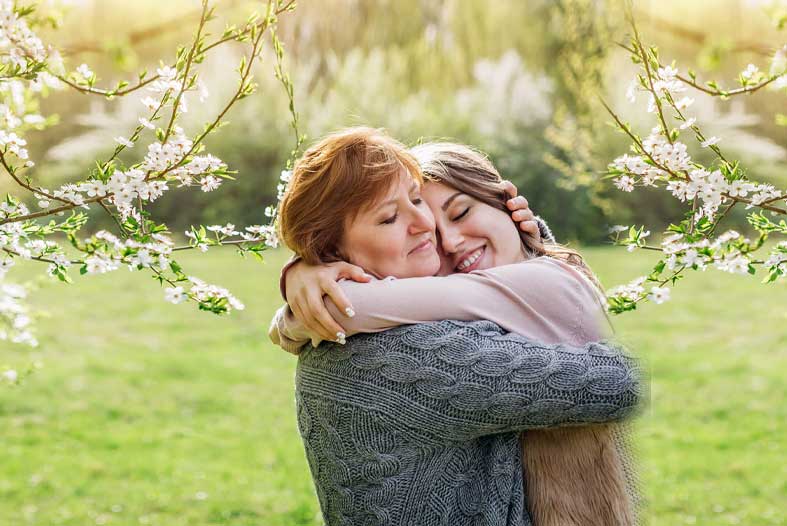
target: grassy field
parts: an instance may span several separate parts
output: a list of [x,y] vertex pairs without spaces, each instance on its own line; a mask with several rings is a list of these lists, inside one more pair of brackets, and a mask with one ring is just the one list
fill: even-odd
[[[320,525],[321,519],[294,418],[293,385],[295,358],[270,346],[265,335],[268,320],[279,304],[276,275],[285,253],[271,253],[266,264],[241,259],[230,251],[183,259],[190,273],[228,287],[246,303],[246,310],[223,319],[188,306],[166,304],[156,283],[142,275],[125,272],[79,279],[75,286],[47,285],[35,294],[36,303],[52,315],[40,323],[41,347],[35,351],[2,348],[0,364],[21,367],[37,359],[45,365],[19,387],[0,386],[0,525],[263,525]],[[618,336],[647,361],[652,373],[651,404],[635,426],[651,526],[691,524],[757,526],[787,524],[787,408],[787,290],[784,285],[761,286],[756,278],[733,277],[709,271],[678,286],[670,303],[617,318]],[[646,254],[631,255],[619,249],[589,249],[585,253],[607,286],[625,281],[647,268]]]

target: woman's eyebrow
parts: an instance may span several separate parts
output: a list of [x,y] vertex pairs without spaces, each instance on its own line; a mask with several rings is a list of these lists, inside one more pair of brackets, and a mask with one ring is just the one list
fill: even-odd
[[[375,206],[377,207],[374,208],[382,208],[389,205],[396,204],[398,197],[393,197]],[[413,184],[410,189],[409,193],[411,193],[418,189],[418,184],[414,181]]]
[[463,194],[463,192],[459,191],[461,192],[457,192],[452,195],[445,201],[441,207],[442,211],[446,211],[449,206],[454,199],[459,196]]

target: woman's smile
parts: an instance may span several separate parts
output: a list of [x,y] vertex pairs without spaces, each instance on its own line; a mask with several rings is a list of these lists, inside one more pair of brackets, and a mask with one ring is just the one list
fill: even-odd
[[461,273],[468,273],[481,267],[481,262],[486,250],[486,244],[478,248],[468,251],[458,257],[454,258],[454,261],[459,261],[455,266],[455,271]]
[[431,238],[428,238],[419,243],[419,244],[408,253],[411,255],[420,255],[429,252],[434,251],[435,249],[434,243]]

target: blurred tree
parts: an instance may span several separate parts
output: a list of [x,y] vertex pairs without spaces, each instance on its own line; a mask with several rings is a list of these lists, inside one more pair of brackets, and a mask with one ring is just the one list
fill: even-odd
[[[625,139],[606,124],[609,119],[597,103],[598,95],[621,102],[633,69],[615,43],[624,39],[623,0],[500,0],[493,2],[478,0],[325,0],[301,3],[295,18],[282,21],[280,32],[286,44],[301,119],[310,140],[338,127],[359,124],[382,126],[406,142],[442,137],[472,144],[489,152],[505,176],[519,184],[537,211],[551,220],[561,240],[601,241],[610,223],[656,223],[673,212],[674,203],[660,194],[615,192],[598,176],[625,145]],[[274,202],[277,179],[292,146],[282,89],[272,80],[257,95],[229,118],[236,123],[211,138],[209,147],[238,171],[238,183],[220,188],[210,201],[185,192],[179,199],[153,203],[178,228],[227,216],[239,223],[257,223],[265,206]],[[88,62],[99,75],[117,64],[153,68],[162,51],[183,40],[194,6],[188,1],[159,2],[144,0],[135,3],[93,2],[81,19],[66,17],[70,65]],[[35,168],[54,186],[84,174],[98,137],[122,134],[134,125],[135,110],[122,104],[110,114],[103,103],[91,105],[85,97],[55,95],[48,100],[46,111],[62,114],[62,124],[44,132],[36,158],[48,157]],[[774,100],[766,96],[732,112],[715,106],[704,107],[704,120],[735,131],[735,140],[750,164],[768,175],[784,172],[784,128],[771,121],[757,123],[756,134],[750,128],[757,115],[767,115]],[[703,8],[669,0],[658,13],[637,5],[646,30],[663,36],[671,55],[693,62],[706,48],[718,44],[695,22]],[[712,11],[706,14],[721,34],[730,35],[736,64],[718,66],[738,71],[762,51],[760,42],[768,42],[768,21],[748,9],[745,26]],[[237,23],[251,0],[222,0],[219,13],[229,23]],[[217,66],[207,85],[212,94],[231,90]],[[191,107],[186,122],[196,126],[210,107]],[[221,63],[238,60],[237,50],[226,49],[216,60]],[[740,0],[713,0],[731,10]],[[646,116],[632,115],[633,124],[648,122]],[[130,151],[128,162],[143,152]]]

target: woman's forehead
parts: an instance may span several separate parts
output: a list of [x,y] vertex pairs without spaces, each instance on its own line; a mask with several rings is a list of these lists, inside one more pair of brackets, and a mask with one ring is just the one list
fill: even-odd
[[409,195],[411,192],[420,188],[420,182],[416,179],[406,170],[402,168],[396,177],[391,177],[386,187],[378,192],[375,197],[361,207],[360,212],[363,213],[375,212],[380,208],[391,204],[397,200],[401,194],[405,194]]
[[466,193],[458,189],[443,182],[437,181],[430,181],[425,184],[423,188],[423,194],[427,199],[440,200],[440,206],[446,200],[453,197],[452,201],[455,199],[462,197],[470,197]]
[[402,168],[397,177],[392,179],[386,192],[382,194],[382,200],[393,199],[403,192],[408,194],[413,191],[421,188],[421,183],[416,179],[406,170]]

